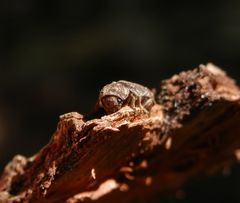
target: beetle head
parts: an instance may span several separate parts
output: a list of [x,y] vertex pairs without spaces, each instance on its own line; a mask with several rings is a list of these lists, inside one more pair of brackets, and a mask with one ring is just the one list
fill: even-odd
[[103,107],[107,114],[110,114],[115,112],[122,108],[123,105],[129,94],[129,89],[124,86],[123,84],[116,82],[112,82],[112,83],[105,86],[103,88],[100,93],[99,98],[100,106]]

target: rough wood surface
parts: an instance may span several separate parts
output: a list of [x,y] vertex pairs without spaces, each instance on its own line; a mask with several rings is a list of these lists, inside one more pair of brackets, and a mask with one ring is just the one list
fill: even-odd
[[61,202],[73,203],[90,201],[101,202],[147,202],[147,199],[157,193],[162,193],[175,190],[182,186],[185,182],[195,177],[210,175],[231,166],[240,158],[240,141],[239,137],[240,131],[240,91],[233,81],[223,71],[211,64],[202,65],[192,70],[175,75],[171,78],[162,82],[156,93],[156,99],[157,103],[148,114],[140,109],[133,109],[125,107],[115,113],[92,119],[88,119],[76,112],[61,115],[56,131],[47,145],[35,155],[30,158],[18,155],[5,167],[0,179],[0,202],[32,202],[36,203]]

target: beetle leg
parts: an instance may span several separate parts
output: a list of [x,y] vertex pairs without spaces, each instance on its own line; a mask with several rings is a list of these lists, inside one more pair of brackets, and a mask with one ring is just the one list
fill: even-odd
[[144,106],[142,104],[142,100],[139,96],[137,106],[140,106],[138,107],[142,110],[144,110]]
[[136,98],[135,97],[131,92],[130,97],[130,108],[131,106],[134,110],[136,106]]
[[154,100],[149,99],[144,103],[144,107],[148,112],[151,108],[155,103],[155,101]]
[[140,97],[138,97],[136,101],[136,106],[138,106],[144,113],[148,113],[147,109],[145,107],[142,103],[142,98]]
[[124,104],[125,105],[127,105],[132,108],[135,108],[135,98],[133,94],[131,93],[130,93],[127,99]]

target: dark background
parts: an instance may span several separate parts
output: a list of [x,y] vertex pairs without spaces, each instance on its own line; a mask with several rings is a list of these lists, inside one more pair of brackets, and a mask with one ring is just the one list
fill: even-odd
[[[85,114],[90,112],[97,98],[98,92],[103,85],[114,80],[123,79],[137,82],[150,87],[157,87],[162,79],[169,77],[173,74],[183,70],[196,67],[200,63],[212,62],[225,69],[231,76],[240,82],[240,59],[239,55],[240,47],[240,1],[236,0],[222,1],[194,1],[190,2],[121,0],[105,1],[86,1],[78,0],[72,1],[16,0],[0,1],[0,165],[1,169],[17,152],[26,156],[31,156],[47,143],[55,129],[59,115],[67,112],[76,111]],[[238,189],[240,185],[240,176],[239,167],[235,167],[230,176],[225,177],[220,174],[203,181],[199,180],[186,186],[186,197],[178,202],[200,202],[207,201],[230,202],[240,202],[240,195]],[[174,202],[175,197],[169,196],[163,202]]]

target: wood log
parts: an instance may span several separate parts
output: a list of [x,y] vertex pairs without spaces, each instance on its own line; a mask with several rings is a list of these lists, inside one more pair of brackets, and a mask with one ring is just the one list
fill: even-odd
[[181,187],[187,182],[197,177],[202,177],[210,175],[230,167],[240,159],[240,141],[238,137],[240,133],[240,91],[233,79],[229,78],[221,69],[212,64],[207,64],[171,77],[170,79],[162,81],[160,85],[155,92],[156,103],[148,114],[139,108],[133,109],[127,106],[112,114],[99,116],[91,119],[76,112],[67,113],[61,116],[55,132],[47,145],[32,157],[28,158],[17,154],[3,171],[0,180],[0,202],[7,203],[22,202],[45,203],[64,202],[68,203],[89,202],[145,202],[156,194],[164,194],[170,191],[174,191]]

